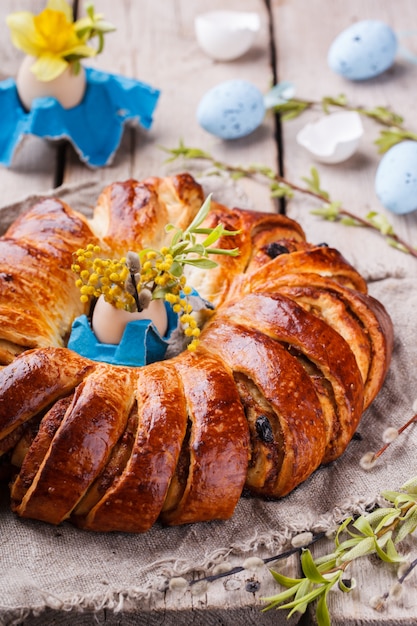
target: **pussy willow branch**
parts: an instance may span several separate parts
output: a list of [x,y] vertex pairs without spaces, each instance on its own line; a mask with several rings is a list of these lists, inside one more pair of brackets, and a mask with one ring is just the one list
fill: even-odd
[[[273,177],[262,172],[262,168],[254,166],[234,166],[219,160],[213,158],[210,154],[202,152],[198,150],[184,148],[181,153],[181,146],[175,152],[178,157],[181,156],[194,159],[207,160],[211,161],[214,167],[232,174],[239,174],[251,178],[256,178],[260,175],[265,177],[270,181],[272,180],[289,188],[299,193],[310,196],[329,205],[329,198],[323,194],[303,186],[298,185],[274,172]],[[377,232],[384,237],[394,241],[398,244],[412,256],[417,259],[417,249],[416,249],[395,233],[384,234],[370,221],[355,214],[339,206],[338,214],[349,218],[360,224]],[[187,157],[187,150],[189,149],[193,156]],[[174,151],[168,150],[172,155]]]
[[[398,429],[398,435],[399,435],[405,431],[411,424],[416,423],[417,423],[417,414],[416,414],[411,418],[404,424]],[[385,443],[378,451],[374,453],[373,458],[373,460],[375,460],[381,456],[387,449],[390,445],[391,445],[392,441]]]

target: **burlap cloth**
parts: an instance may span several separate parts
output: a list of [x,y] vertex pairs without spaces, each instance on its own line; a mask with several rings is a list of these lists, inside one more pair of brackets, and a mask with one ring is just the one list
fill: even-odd
[[[68,524],[55,527],[34,521],[17,519],[9,510],[7,492],[2,495],[0,510],[0,624],[18,623],[26,618],[26,624],[49,608],[68,611],[75,623],[78,610],[99,611],[107,608],[107,614],[133,604],[136,608],[152,594],[161,594],[171,576],[191,576],[210,572],[214,565],[225,558],[254,556],[260,547],[275,555],[295,532],[328,528],[349,513],[360,512],[367,506],[375,502],[382,489],[395,489],[417,473],[415,447],[417,443],[417,429],[414,425],[394,443],[372,470],[366,471],[359,466],[363,453],[381,448],[383,430],[389,426],[400,427],[416,411],[417,385],[417,283],[416,274],[395,277],[387,270],[386,277],[379,275],[378,280],[369,284],[370,293],[383,302],[392,317],[395,329],[395,347],[393,361],[383,389],[363,418],[359,428],[360,436],[352,441],[342,458],[328,466],[321,468],[308,480],[287,497],[277,503],[254,498],[242,498],[232,519],[225,522],[204,523],[174,528],[164,528],[158,525],[144,535],[100,534],[77,530]],[[89,211],[99,192],[95,185],[83,185],[77,189],[61,189],[59,195],[77,210]],[[0,210],[0,232],[33,202],[33,197]]]

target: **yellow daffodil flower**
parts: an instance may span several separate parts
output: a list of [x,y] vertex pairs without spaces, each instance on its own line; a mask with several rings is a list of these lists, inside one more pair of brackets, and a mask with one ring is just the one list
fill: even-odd
[[[112,25],[103,21],[101,15],[96,15],[91,4],[87,8],[88,16],[76,22],[73,21],[72,10],[66,0],[48,0],[46,7],[41,13],[35,15],[27,11],[16,12],[7,17],[7,23],[10,29],[12,42],[15,47],[35,58],[31,70],[39,80],[46,82],[52,80],[64,72],[70,63],[78,63],[80,59],[94,56],[101,51],[103,43],[103,34],[115,29]],[[99,47],[96,49],[86,43],[94,36],[99,36]]]

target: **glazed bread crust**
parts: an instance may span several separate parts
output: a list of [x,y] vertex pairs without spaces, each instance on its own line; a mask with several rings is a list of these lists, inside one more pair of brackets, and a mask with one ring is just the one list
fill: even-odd
[[190,268],[186,281],[217,308],[207,317],[197,350],[137,369],[90,361],[64,347],[74,318],[84,312],[71,270],[72,254],[92,241],[114,256],[149,246],[158,248],[170,242],[164,227],[168,221],[183,230],[196,215],[204,199],[202,188],[188,173],[172,177],[114,183],[103,190],[92,218],[88,220],[57,199],[42,201],[17,221],[0,240],[0,386],[0,454],[12,469],[11,507],[18,515],[57,524],[69,520],[84,530],[146,532],[156,521],[171,525],[230,518],[244,488],[259,496],[283,497],[310,476],[320,464],[337,459],[346,449],[364,412],[382,386],[389,365],[393,343],[392,323],[383,305],[368,295],[365,281],[337,250],[307,243],[300,225],[283,216],[226,207],[213,201],[205,226],[222,225],[237,234],[223,237],[215,246],[240,249],[239,257],[217,256],[218,266],[208,272]]

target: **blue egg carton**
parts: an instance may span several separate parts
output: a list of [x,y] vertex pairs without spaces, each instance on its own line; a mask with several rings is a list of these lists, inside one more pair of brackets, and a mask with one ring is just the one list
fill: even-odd
[[164,336],[160,335],[156,327],[151,320],[147,319],[130,321],[126,326],[120,343],[116,345],[103,343],[99,341],[93,331],[86,315],[82,315],[74,320],[67,348],[72,350],[92,360],[118,365],[140,367],[164,359],[169,343],[170,336],[178,326],[178,316],[168,303],[164,303],[167,312],[168,324],[167,330]]
[[35,98],[30,111],[26,111],[21,104],[14,79],[10,78],[0,82],[0,164],[9,167],[18,146],[26,135],[32,135],[51,140],[68,140],[73,146],[82,161],[92,168],[102,167],[110,163],[121,142],[125,124],[129,122],[139,124],[148,130],[151,126],[160,91],[140,81],[86,67],[87,87],[81,104],[66,110],[54,97]]

